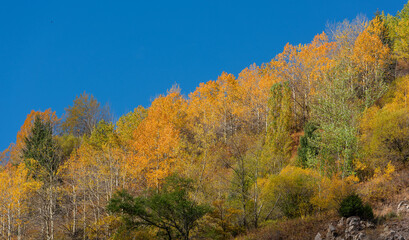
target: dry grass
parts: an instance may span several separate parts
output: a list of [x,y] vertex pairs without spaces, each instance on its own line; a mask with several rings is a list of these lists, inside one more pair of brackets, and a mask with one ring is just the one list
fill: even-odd
[[275,240],[284,239],[282,240],[314,239],[317,233],[325,234],[328,227],[328,222],[336,222],[338,219],[338,215],[334,213],[330,214],[326,214],[314,216],[310,216],[303,219],[300,218],[288,220],[284,220],[271,224],[259,229],[253,231],[244,236],[237,237],[236,240]]
[[395,204],[405,199],[409,200],[409,169],[405,168],[395,172],[390,178],[392,179],[379,181],[379,179],[373,179],[363,183],[359,184],[357,190],[365,201],[369,202],[374,208],[385,208],[386,206]]

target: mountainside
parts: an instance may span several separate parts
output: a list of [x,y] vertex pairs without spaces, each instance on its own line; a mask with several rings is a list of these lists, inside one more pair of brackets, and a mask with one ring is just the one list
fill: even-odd
[[61,119],[50,109],[43,112],[33,110],[27,117],[14,142],[0,156],[0,237],[7,239],[311,239],[335,239],[408,239],[409,185],[408,171],[409,145],[409,2],[394,16],[378,13],[371,21],[361,17],[333,25],[327,31],[316,35],[310,44],[286,45],[283,51],[267,63],[258,66],[254,64],[245,69],[237,76],[223,72],[217,79],[202,83],[186,97],[181,95],[179,87],[175,85],[164,95],[158,96],[148,109],[140,106],[113,122],[109,107],[101,105],[92,95],[84,93],[77,97]]

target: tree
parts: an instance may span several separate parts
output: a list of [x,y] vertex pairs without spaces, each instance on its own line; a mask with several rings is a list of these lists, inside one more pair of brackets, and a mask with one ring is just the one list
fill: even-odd
[[317,146],[320,150],[315,166],[320,169],[322,173],[329,175],[340,173],[345,177],[351,174],[353,170],[352,160],[357,152],[357,128],[359,112],[361,108],[354,89],[350,89],[349,82],[350,76],[342,62],[329,73],[320,88],[320,94],[316,98],[312,114],[315,124],[319,127],[318,134],[319,141],[317,142]]
[[40,182],[34,180],[28,176],[28,171],[23,163],[13,166],[12,164],[8,163],[4,168],[0,169],[0,200],[1,204],[0,209],[0,222],[3,227],[0,231],[0,235],[5,239],[15,239],[20,240],[25,238],[23,237],[28,237],[26,234],[27,230],[32,222],[33,218],[30,218],[30,208],[32,208],[32,199],[34,196],[34,192],[41,186]]
[[283,83],[277,83],[272,86],[268,103],[269,107],[268,124],[267,132],[265,140],[265,144],[263,153],[263,157],[267,164],[271,166],[271,172],[279,172],[285,163],[285,161],[289,159],[291,150],[292,139],[290,135],[293,124],[293,118],[291,94],[291,90],[287,81]]
[[53,132],[51,123],[42,121],[38,115],[34,121],[34,125],[29,136],[25,138],[25,147],[23,150],[24,162],[31,175],[35,179],[37,179],[43,182],[43,190],[46,191],[43,205],[46,209],[44,217],[44,221],[46,229],[46,235],[47,239],[54,239],[54,219],[56,203],[56,195],[57,175],[61,161],[61,155],[59,147],[55,139],[53,139]]
[[115,130],[115,126],[102,120],[97,125],[93,130],[90,136],[84,136],[81,146],[73,152],[62,168],[64,178],[66,195],[64,199],[66,221],[64,222],[69,236],[77,236],[82,234],[83,238],[98,239],[102,236],[109,235],[107,227],[110,222],[105,222],[107,215],[105,208],[107,202],[118,188],[123,188],[132,183],[133,178],[129,177],[125,168],[125,157],[119,136]]
[[23,158],[23,149],[25,144],[25,140],[31,132],[32,127],[33,129],[35,119],[39,116],[42,121],[51,122],[52,128],[56,128],[61,120],[56,116],[55,112],[52,112],[50,108],[44,111],[44,112],[32,110],[27,116],[16,137],[16,143],[10,146],[9,158],[11,163],[18,164],[22,162]]
[[386,85],[384,81],[386,68],[389,62],[389,49],[387,45],[383,44],[377,33],[379,34],[381,25],[378,18],[374,18],[368,28],[361,33],[357,38],[354,45],[352,59],[358,74],[357,81],[354,82],[358,93],[357,96],[363,100],[365,109],[369,107],[385,93],[386,89]]
[[317,134],[315,131],[319,128],[312,123],[307,123],[304,128],[304,136],[300,136],[300,141],[297,152],[299,165],[300,165],[305,168],[308,167],[313,167],[315,164],[315,158],[318,154],[319,152],[319,148],[315,145],[317,145]]
[[85,92],[79,96],[75,98],[73,105],[65,109],[66,113],[64,117],[65,118],[62,124],[62,129],[67,132],[75,136],[90,135],[93,129],[100,120],[110,121],[110,117],[109,108],[106,104],[103,108],[100,103],[95,99],[93,95],[90,95]]
[[369,170],[374,171],[375,168],[381,166],[385,167],[388,162],[391,161],[397,163],[404,163],[408,161],[409,157],[409,106],[408,102],[409,88],[409,77],[404,77],[395,80],[395,87],[391,89],[390,94],[394,96],[390,101],[381,108],[374,106],[368,109],[364,112],[360,122],[360,141],[364,155],[364,161]]
[[260,68],[254,64],[247,68],[246,68],[239,74],[238,81],[240,85],[239,93],[241,110],[239,115],[242,129],[253,134],[265,133],[267,128],[268,110],[268,100],[271,87],[278,79],[271,76],[264,71],[265,66]]
[[267,66],[266,71],[274,77],[280,79],[278,82],[287,82],[291,90],[292,110],[294,117],[294,124],[297,129],[301,129],[308,120],[310,115],[312,99],[317,90],[317,85],[332,65],[333,61],[331,57],[336,47],[335,43],[328,42],[327,34],[323,33],[315,36],[311,44],[294,46],[289,44],[285,45],[283,52],[277,55]]
[[387,24],[390,30],[390,36],[393,44],[393,48],[394,56],[399,60],[405,60],[409,59],[409,37],[408,39],[409,33],[409,3],[406,3],[401,11],[398,12],[396,16],[392,16],[388,15],[386,20],[388,24]]
[[57,142],[53,138],[53,132],[52,127],[50,122],[43,122],[40,117],[36,117],[33,128],[31,130],[31,134],[25,138],[25,146],[23,150],[23,154],[25,161],[25,163],[30,172],[34,177],[43,181],[47,181],[51,182],[55,179],[58,168],[61,162],[60,159]]
[[134,136],[134,132],[142,121],[146,118],[147,114],[147,109],[141,106],[136,107],[133,112],[129,112],[129,113],[119,118],[117,122],[116,121],[117,131],[119,136],[124,143],[125,146],[129,146],[135,141]]
[[179,166],[180,162],[176,161],[179,147],[180,137],[180,130],[184,124],[185,113],[185,101],[179,93],[170,93],[166,96],[161,96],[154,100],[148,111],[146,118],[139,124],[134,133],[133,151],[135,152],[133,158],[129,159],[128,164],[129,169],[148,186],[159,186],[160,182]]
[[199,204],[189,199],[189,192],[193,190],[192,180],[184,179],[174,175],[166,178],[166,180],[161,189],[151,189],[146,196],[134,197],[125,190],[120,191],[115,194],[108,204],[107,209],[113,213],[121,215],[128,230],[145,226],[153,227],[166,232],[168,239],[175,238],[189,240],[190,232],[197,226],[197,221],[211,210],[208,206]]

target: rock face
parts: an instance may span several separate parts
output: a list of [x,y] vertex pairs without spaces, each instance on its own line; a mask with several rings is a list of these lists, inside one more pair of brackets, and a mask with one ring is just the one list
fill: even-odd
[[[327,232],[324,239],[320,233],[316,234],[315,240],[367,240],[374,239],[368,237],[366,233],[367,229],[375,229],[375,224],[371,222],[362,220],[358,217],[350,217],[346,219],[345,218],[341,218],[335,228],[331,223],[328,226]],[[386,226],[382,233],[375,239],[390,240],[404,240],[406,239],[394,231],[390,229]]]

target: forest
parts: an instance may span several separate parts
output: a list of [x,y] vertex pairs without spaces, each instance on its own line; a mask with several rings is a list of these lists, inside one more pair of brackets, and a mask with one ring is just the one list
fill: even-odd
[[[175,85],[164,94],[156,97],[148,108],[140,106],[115,121],[108,106],[101,103],[91,94],[85,92],[76,97],[61,117],[51,109],[30,112],[16,137],[16,142],[0,153],[0,239],[201,239],[253,239],[249,234],[264,228],[297,219],[307,219],[338,215],[341,202],[353,193],[373,207],[409,186],[404,174],[408,167],[409,145],[409,1],[395,16],[379,12],[371,19],[360,17],[330,25],[307,44],[285,45],[283,51],[266,63],[247,67],[237,76],[224,72],[215,80],[202,83],[188,96],[182,95],[179,86]],[[379,212],[374,211],[375,217],[381,217]]]

